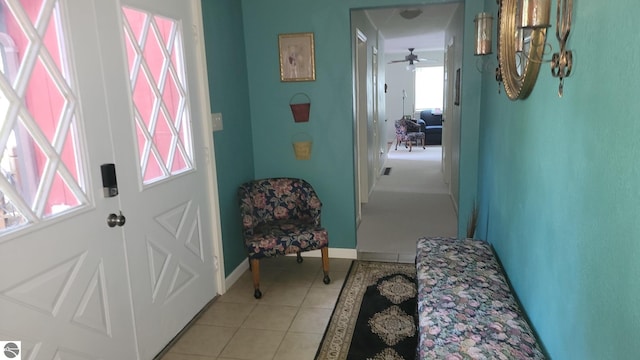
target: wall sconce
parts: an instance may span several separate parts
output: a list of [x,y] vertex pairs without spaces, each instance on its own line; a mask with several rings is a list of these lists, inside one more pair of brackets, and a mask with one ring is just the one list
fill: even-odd
[[526,29],[547,28],[551,26],[549,21],[550,13],[550,0],[522,0],[521,17],[521,27]]
[[556,37],[559,41],[560,49],[559,53],[554,53],[551,62],[551,68],[552,76],[560,79],[558,94],[559,98],[563,96],[563,84],[564,78],[570,76],[572,67],[572,51],[566,49],[566,43],[571,29],[572,9],[573,0],[558,0],[556,26]]
[[493,17],[490,13],[482,12],[477,14],[474,20],[475,24],[475,44],[474,55],[487,55],[492,53],[492,37]]
[[551,60],[543,60],[544,51],[547,46],[551,47],[546,40],[547,30],[550,26],[550,14],[551,0],[496,0],[499,5],[498,20],[498,59],[499,65],[496,75],[496,80],[503,83],[508,97],[512,100],[524,99],[528,97],[536,82],[541,62],[551,62],[551,75],[560,79],[558,95],[562,98],[563,92],[563,80],[571,74],[573,57],[571,51],[566,50],[566,43],[570,32],[572,7],[573,0],[557,0],[556,36],[560,46],[560,51],[554,54]]
[[[559,98],[563,96],[563,84],[564,78],[570,76],[572,65],[572,52],[566,50],[566,43],[570,32],[572,7],[573,0],[557,0],[556,28],[556,37],[559,43],[560,51],[553,54],[551,62],[551,70],[552,76],[560,79],[560,83],[558,93]],[[550,27],[549,19],[550,11],[550,0],[522,0],[522,28],[527,29],[546,28]]]
[[[474,55],[481,56],[492,54],[492,39],[493,17],[491,13],[481,12],[474,17],[475,29],[475,42]],[[488,68],[489,64],[485,57],[477,60],[476,65],[477,70],[482,73]]]

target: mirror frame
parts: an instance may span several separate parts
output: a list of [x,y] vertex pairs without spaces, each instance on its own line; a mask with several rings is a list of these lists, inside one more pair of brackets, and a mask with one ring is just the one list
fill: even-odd
[[[530,39],[528,49],[529,50],[519,56],[516,51],[516,35],[518,31],[518,23],[517,9],[519,0],[499,0],[498,31],[499,36],[498,47],[498,58],[501,76],[505,91],[509,99],[514,100],[527,98],[535,85],[543,58],[546,40],[547,28],[539,28],[531,29]],[[521,72],[517,71],[519,66],[522,68]],[[519,64],[518,59],[525,63]]]

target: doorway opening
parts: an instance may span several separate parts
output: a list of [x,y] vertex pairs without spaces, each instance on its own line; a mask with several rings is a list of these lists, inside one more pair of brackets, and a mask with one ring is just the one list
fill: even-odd
[[[457,236],[457,206],[453,197],[449,181],[445,181],[445,173],[451,172],[444,163],[445,156],[443,152],[445,148],[453,149],[450,139],[457,134],[446,134],[447,128],[443,122],[441,144],[427,144],[424,150],[421,146],[413,146],[411,153],[401,145],[397,150],[392,145],[396,140],[394,122],[400,118],[409,118],[418,122],[421,110],[432,109],[444,119],[449,114],[451,122],[459,122],[459,112],[447,112],[446,108],[452,101],[447,102],[448,88],[447,68],[445,39],[461,38],[464,14],[462,2],[445,4],[420,6],[423,10],[417,19],[424,14],[431,16],[440,14],[442,26],[437,31],[441,41],[437,48],[417,48],[424,45],[407,44],[426,34],[413,33],[425,19],[414,22],[401,18],[400,13],[404,8],[381,8],[352,10],[351,17],[355,29],[361,29],[366,38],[366,47],[378,48],[377,61],[367,61],[379,64],[374,71],[379,75],[370,83],[376,83],[380,102],[375,111],[370,107],[368,118],[379,117],[381,126],[373,127],[369,122],[369,128],[354,126],[355,138],[368,141],[368,171],[375,169],[374,159],[383,159],[369,182],[367,190],[368,202],[358,202],[357,245],[358,257],[365,259],[395,261],[404,259],[412,262],[415,255],[415,241],[421,236]],[[433,99],[433,86],[426,88],[421,85],[425,80],[415,78],[430,71],[422,68],[433,68],[440,73],[439,99]],[[362,82],[354,65],[354,92]],[[363,44],[354,40],[354,60]],[[370,64],[366,76],[373,76],[374,70]],[[374,140],[371,134],[378,130],[378,139]],[[356,169],[363,173],[362,162]],[[395,30],[388,29],[389,24],[395,24]],[[354,100],[360,98],[361,94],[354,93]],[[435,180],[433,184],[424,183],[428,180]],[[362,192],[357,192],[356,196],[362,196]],[[374,96],[370,88],[369,95]],[[367,160],[360,155],[359,159]]]

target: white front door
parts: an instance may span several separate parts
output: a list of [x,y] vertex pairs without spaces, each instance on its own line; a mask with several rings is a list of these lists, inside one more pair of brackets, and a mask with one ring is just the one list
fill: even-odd
[[[217,216],[209,208],[212,201],[217,207],[210,140],[202,126],[206,115],[206,91],[199,14],[194,1],[162,9],[153,0],[120,3],[95,0],[0,0],[0,42],[2,58],[0,82],[0,149],[4,149],[0,163],[0,307],[0,340],[22,340],[24,359],[150,359],[217,293],[218,284],[214,263],[218,243]],[[103,195],[100,164],[115,163],[120,195],[108,198]],[[121,212],[126,218],[125,226],[107,227],[107,214]],[[159,52],[165,55],[160,62],[144,61],[145,56]],[[142,48],[141,56],[135,56],[135,40]]]
[[[116,90],[110,97],[115,104],[125,103],[129,106],[112,107],[115,118],[125,120],[112,130],[116,144],[118,178],[131,185],[120,194],[123,213],[127,217],[124,233],[131,279],[137,335],[142,358],[149,358],[170,341],[185,324],[216,295],[217,289],[212,225],[215,221],[209,207],[211,201],[218,202],[209,196],[209,190],[213,183],[207,175],[208,165],[213,159],[210,149],[211,135],[203,126],[209,117],[204,58],[200,25],[199,0],[181,1],[123,0],[119,10],[108,4],[102,4],[100,24],[105,48],[112,48],[107,39],[122,46],[110,53],[114,60],[107,67],[120,76],[109,79],[109,88]],[[114,31],[107,18],[114,10],[119,11],[122,24],[119,31]]]

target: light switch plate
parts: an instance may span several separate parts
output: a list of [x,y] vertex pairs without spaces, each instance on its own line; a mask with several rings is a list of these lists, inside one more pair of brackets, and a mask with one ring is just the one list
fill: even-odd
[[223,126],[222,113],[212,113],[211,115],[212,127],[213,131],[219,131],[223,130]]

